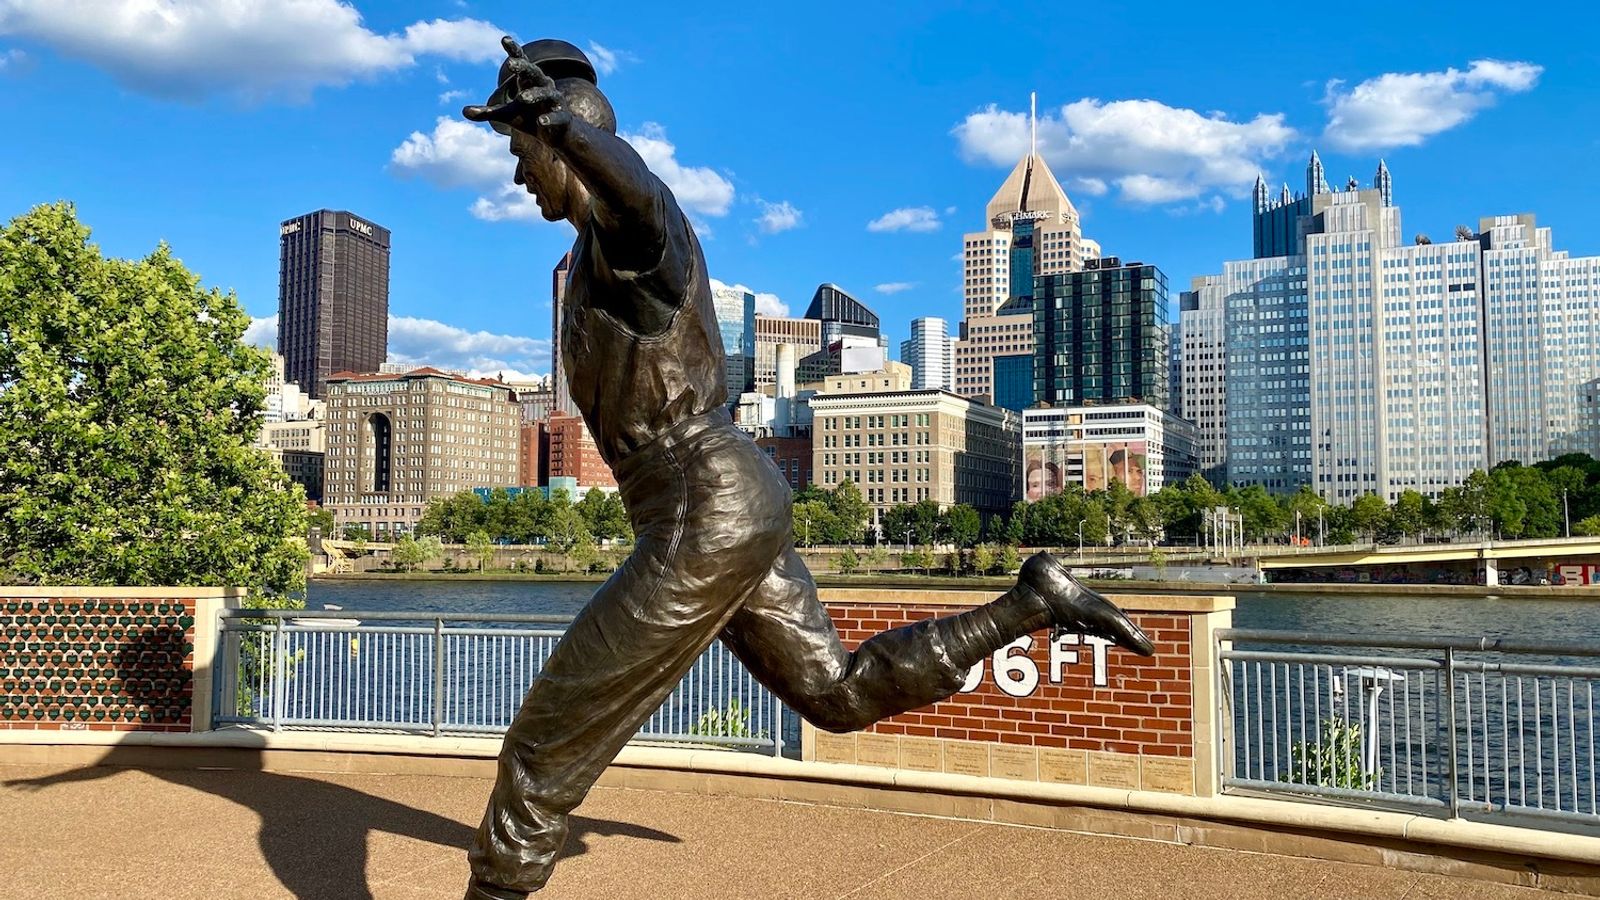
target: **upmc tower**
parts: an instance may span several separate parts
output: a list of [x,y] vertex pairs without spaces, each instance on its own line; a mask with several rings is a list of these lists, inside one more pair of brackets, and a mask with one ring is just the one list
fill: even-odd
[[285,380],[295,382],[312,398],[324,399],[326,378],[337,372],[376,373],[386,359],[390,246],[390,230],[348,212],[323,209],[286,220],[280,226],[279,352],[285,359]]

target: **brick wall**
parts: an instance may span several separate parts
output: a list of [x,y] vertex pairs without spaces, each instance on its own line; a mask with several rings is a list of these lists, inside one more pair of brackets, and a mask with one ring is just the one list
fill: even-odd
[[[1232,597],[1126,594],[1112,597],[1155,642],[1156,655],[1144,659],[1099,639],[1069,633],[1054,641],[1044,631],[1022,638],[990,656],[970,672],[962,691],[947,700],[879,722],[864,731],[837,736],[806,726],[802,738],[802,757],[810,761],[892,767],[902,770],[1211,796],[1217,792],[1216,663],[1212,633],[1231,624]],[[852,648],[876,633],[930,617],[948,615],[989,601],[994,594],[981,590],[880,588],[824,588],[821,595],[846,645]]]
[[210,661],[216,634],[211,620],[222,603],[234,604],[242,592],[230,589],[0,588],[0,729],[185,732],[209,726]]
[[[878,733],[1186,758],[1193,753],[1193,723],[1190,630],[1187,617],[1170,614],[1131,613],[1132,619],[1156,642],[1157,654],[1148,659],[1073,635],[1064,636],[1052,655],[1048,633],[1031,636],[1031,650],[1008,649],[1000,666],[993,657],[982,664],[982,676],[973,689],[932,706],[888,719],[868,730]],[[947,607],[860,603],[830,603],[828,607],[847,647],[853,648],[874,633],[954,611]]]

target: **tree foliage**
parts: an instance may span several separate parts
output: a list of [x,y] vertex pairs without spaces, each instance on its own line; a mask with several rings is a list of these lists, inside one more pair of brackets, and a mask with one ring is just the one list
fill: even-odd
[[261,428],[269,356],[241,342],[249,319],[233,294],[204,288],[164,244],[139,261],[104,258],[69,203],[37,207],[0,228],[0,461],[0,577],[12,582],[112,585],[231,585],[278,597],[304,588],[306,498],[264,451],[251,446]]

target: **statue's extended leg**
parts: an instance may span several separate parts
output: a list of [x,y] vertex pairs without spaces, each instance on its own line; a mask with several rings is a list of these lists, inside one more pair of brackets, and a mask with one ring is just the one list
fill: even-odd
[[840,732],[860,729],[888,716],[925,706],[958,692],[971,666],[1020,636],[1052,626],[1101,634],[1136,652],[1149,653],[1150,645],[1143,633],[1104,599],[1074,583],[1051,557],[1042,553],[1026,562],[1016,586],[992,602],[955,615],[921,621],[870,637],[852,653],[844,648],[800,556],[792,550],[781,557],[759,589],[746,600],[722,634],[722,639],[756,676],[792,708],[819,728]]
[[490,803],[469,855],[474,878],[466,897],[487,900],[520,897],[543,886],[566,837],[568,813],[578,805],[604,769],[671,692],[749,594],[759,585],[788,540],[787,494],[778,482],[772,491],[750,491],[772,467],[758,456],[733,458],[727,465],[680,464],[670,448],[659,449],[646,471],[631,470],[623,490],[639,532],[633,554],[578,615],[534,682],[505,738]]

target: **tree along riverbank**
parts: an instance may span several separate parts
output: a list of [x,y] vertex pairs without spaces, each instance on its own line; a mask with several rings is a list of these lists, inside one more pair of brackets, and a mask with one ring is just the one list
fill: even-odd
[[[1172,580],[1084,579],[1098,589],[1116,593],[1253,594],[1320,596],[1424,597],[1519,600],[1600,600],[1600,586],[1578,587],[1552,586],[1486,586],[1445,584],[1358,584],[1338,583],[1316,584],[1231,584]],[[373,572],[318,575],[314,582],[367,581],[527,582],[586,584],[603,583],[610,573],[539,574],[511,572],[431,572]],[[989,576],[966,577],[878,574],[863,576],[818,574],[815,581],[822,587],[883,588],[903,589],[916,587],[945,590],[1004,590],[1015,584],[1012,578]]]

